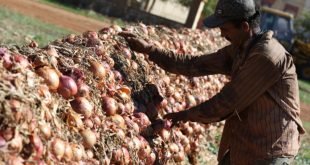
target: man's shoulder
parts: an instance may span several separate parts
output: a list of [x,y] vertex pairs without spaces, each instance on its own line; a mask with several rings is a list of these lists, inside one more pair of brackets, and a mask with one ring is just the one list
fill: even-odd
[[262,36],[255,45],[253,49],[252,53],[257,54],[264,56],[273,62],[276,63],[283,58],[285,58],[287,52],[284,47],[280,44],[278,40],[273,37],[273,32],[271,31],[267,31],[262,34]]

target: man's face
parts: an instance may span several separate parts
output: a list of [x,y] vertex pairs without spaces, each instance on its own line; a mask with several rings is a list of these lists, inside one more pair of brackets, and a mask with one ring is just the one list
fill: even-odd
[[221,36],[225,38],[229,41],[234,45],[236,46],[240,46],[245,42],[245,38],[246,34],[242,28],[243,27],[238,28],[233,24],[231,22],[227,22],[220,26],[219,27],[221,31]]

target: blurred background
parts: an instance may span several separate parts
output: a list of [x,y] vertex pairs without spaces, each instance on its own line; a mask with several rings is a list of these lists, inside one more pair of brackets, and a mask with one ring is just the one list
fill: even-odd
[[[28,44],[33,40],[37,41],[41,47],[46,45],[50,42],[72,33],[79,34],[89,30],[93,31],[97,31],[107,26],[116,25],[123,27],[130,24],[136,24],[141,22],[147,25],[163,25],[172,28],[203,28],[201,22],[203,18],[213,13],[216,4],[218,0],[112,0],[12,0],[0,0],[0,45],[21,45]],[[257,4],[261,6],[262,12],[262,28],[266,30],[270,29],[275,31],[276,36],[279,40],[291,53],[294,56],[299,78],[300,93],[302,109],[302,117],[306,129],[310,133],[310,38],[310,0],[256,0]],[[308,132],[303,138],[301,150],[297,158],[296,164],[310,164],[310,136]],[[218,146],[214,145],[214,155]]]

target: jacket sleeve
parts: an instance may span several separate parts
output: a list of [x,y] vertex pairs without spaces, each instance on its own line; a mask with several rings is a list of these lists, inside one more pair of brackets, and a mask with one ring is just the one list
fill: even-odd
[[206,123],[214,122],[222,120],[232,115],[236,112],[240,112],[242,111],[265,92],[274,84],[278,81],[281,76],[281,72],[276,63],[263,54],[252,54],[246,61],[244,65],[240,69],[230,82],[226,84],[224,88],[217,94],[209,100],[188,110],[187,111],[190,121],[194,121]]
[[158,65],[165,70],[172,73],[179,74],[191,77],[208,75],[215,74],[222,74],[229,75],[230,73],[232,62],[231,58],[228,52],[231,46],[227,46],[214,53],[198,56],[193,56],[180,54],[176,54],[172,51],[168,51],[154,47],[150,48],[149,59]]

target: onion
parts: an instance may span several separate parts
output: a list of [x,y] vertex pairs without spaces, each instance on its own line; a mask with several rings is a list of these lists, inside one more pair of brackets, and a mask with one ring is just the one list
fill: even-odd
[[23,56],[19,54],[13,54],[14,61],[18,63],[20,67],[25,68],[29,66],[29,61]]
[[188,94],[186,97],[186,108],[192,107],[196,105],[197,103],[195,97],[192,95]]
[[118,130],[117,130],[116,134],[119,139],[125,139],[126,136],[124,131],[120,129]]
[[103,111],[107,114],[105,115],[111,116],[116,114],[118,108],[117,105],[117,101],[116,103],[115,99],[112,98],[107,96],[103,96],[105,97],[102,97],[102,107]]
[[152,152],[151,154],[146,157],[146,164],[150,164],[150,165],[154,164],[155,160],[156,160],[156,156],[155,153]]
[[69,143],[65,143],[65,148],[64,157],[63,155],[64,160],[68,161],[72,160],[73,156],[73,151],[71,145]]
[[59,77],[56,71],[53,69],[45,66],[40,68],[36,71],[39,76],[43,78],[45,83],[46,83],[50,90],[56,90],[59,86]]
[[96,126],[100,126],[102,122],[101,121],[100,117],[98,115],[94,115],[93,120]]
[[4,147],[6,145],[6,141],[2,136],[1,134],[0,137],[0,148]]
[[170,143],[169,145],[169,149],[171,153],[176,153],[180,151],[178,145],[175,143]]
[[112,116],[111,117],[112,121],[116,124],[121,128],[123,129],[126,128],[125,121],[123,117],[117,114],[116,114]]
[[2,56],[3,60],[3,67],[9,70],[13,65],[13,61],[11,59],[11,55],[7,52],[6,48],[4,52],[3,50],[0,55],[1,58]]
[[13,139],[9,142],[9,146],[8,146],[10,151],[16,153],[22,152],[21,151],[23,147],[23,145],[22,140],[23,142],[21,135],[18,133],[16,133]]
[[47,123],[39,123],[39,128],[41,132],[47,140],[48,139],[51,137],[51,128],[49,124]]
[[134,131],[135,133],[139,133],[140,131],[139,125],[135,122],[131,120],[128,118],[126,119],[124,120],[126,120],[126,124],[129,129]]
[[140,128],[144,128],[151,124],[150,120],[149,119],[145,113],[139,112],[134,114],[135,120],[139,126]]
[[74,111],[78,113],[82,114],[87,118],[88,118],[92,115],[93,111],[93,105],[84,97],[78,97],[74,99],[75,100],[70,101],[70,104]]
[[34,134],[31,134],[29,138],[31,143],[32,143],[36,152],[36,156],[34,157],[38,158],[41,158],[43,154],[43,147],[44,147],[42,142],[39,136],[38,135],[33,133]]
[[123,159],[125,164],[129,164],[130,162],[130,158],[129,153],[127,149],[128,148],[122,147]]
[[84,120],[84,124],[87,126],[85,127],[92,128],[93,128],[94,124],[92,120],[88,118],[87,118],[85,119]]
[[78,91],[77,96],[84,97],[89,97],[90,89],[88,85],[84,83],[78,83],[77,88],[78,86]]
[[123,164],[122,158],[123,160],[122,154],[123,156],[122,151],[122,149],[117,149],[112,151],[112,156],[111,163],[114,164]]
[[162,139],[162,140],[167,141],[170,139],[170,132],[166,129],[162,129],[159,133],[159,134]]
[[6,141],[10,141],[14,136],[14,129],[10,127],[7,128],[2,131],[1,129],[0,135],[2,135],[2,136]]
[[184,151],[179,151],[181,152],[175,153],[174,158],[174,159],[176,162],[180,162],[184,161],[185,157],[185,155]]
[[69,34],[66,39],[66,41],[70,43],[74,43],[75,42],[75,38],[76,38],[75,34]]
[[123,115],[121,114],[125,114],[125,105],[124,104],[119,102],[117,108],[118,106],[117,113]]
[[57,88],[58,93],[62,95],[65,99],[67,99],[73,96],[77,93],[77,86],[75,82],[72,78],[68,76],[63,75],[61,76],[60,77],[60,84],[58,90]]
[[82,159],[85,152],[84,150],[81,146],[76,144],[72,144],[71,146],[73,153],[73,160],[78,161],[80,161]]
[[119,71],[115,70],[113,71],[115,79],[117,82],[121,82],[123,78],[122,77],[121,73]]
[[19,156],[14,156],[16,155],[13,156],[9,155],[8,157],[7,164],[12,165],[24,165],[24,163],[25,163],[23,158]]
[[94,153],[90,150],[87,150],[86,153],[87,159],[92,159],[94,157]]
[[131,59],[132,55],[129,49],[127,48],[123,48],[122,50],[123,54],[127,59]]
[[39,46],[37,42],[33,40],[32,40],[30,44],[28,46],[32,48],[37,48]]
[[85,129],[87,130],[83,130],[81,133],[81,134],[83,138],[83,144],[87,149],[92,148],[95,144],[97,140],[96,137],[95,133],[89,129]]
[[118,25],[114,24],[110,27],[112,28],[117,32],[122,32],[123,31],[121,27]]
[[105,67],[100,63],[95,61],[90,61],[90,67],[91,73],[92,71],[94,75],[100,79],[102,79],[106,76],[107,72]]
[[61,139],[57,138],[55,138],[52,142],[52,151],[58,160],[60,160],[63,156],[65,152],[65,144]]
[[67,124],[72,127],[75,127],[79,129],[82,129],[84,126],[83,122],[81,118],[81,115],[74,112],[75,111],[70,111],[67,115]]

